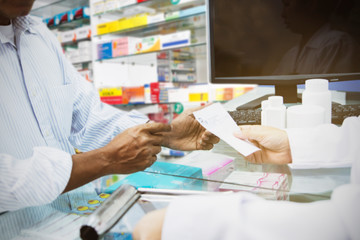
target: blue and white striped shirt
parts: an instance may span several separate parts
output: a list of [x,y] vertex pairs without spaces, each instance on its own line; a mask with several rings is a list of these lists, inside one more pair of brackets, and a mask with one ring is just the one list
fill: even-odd
[[[104,146],[117,134],[130,127],[144,123],[149,119],[136,112],[123,112],[100,102],[97,91],[91,84],[84,80],[65,58],[59,43],[53,35],[40,20],[32,17],[27,16],[18,18],[13,21],[16,43],[16,47],[0,31],[0,139],[0,212],[10,211],[0,215],[0,227],[1,239],[11,238],[21,229],[29,226],[55,209],[68,210],[72,207],[72,198],[79,195],[79,189],[58,197],[64,189],[69,179],[72,167],[72,160],[71,156],[76,148],[82,151],[88,151]],[[51,203],[47,206],[35,207],[29,207]]]

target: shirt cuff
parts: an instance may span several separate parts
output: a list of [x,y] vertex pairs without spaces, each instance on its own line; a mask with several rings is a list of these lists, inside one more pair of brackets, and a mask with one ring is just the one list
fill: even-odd
[[[329,157],[328,154],[335,149],[328,149],[338,145],[338,140],[334,132],[337,132],[337,127],[330,125],[325,125],[315,128],[292,128],[286,130],[288,135],[292,158],[292,164],[289,164],[289,167],[293,169],[306,169],[329,168],[333,168],[350,167],[352,162],[350,161],[336,161]],[[328,136],[324,133],[331,132],[334,134]]]
[[26,159],[20,162],[26,161],[25,166],[29,169],[22,169],[16,173],[18,180],[13,188],[14,193],[19,202],[23,207],[41,205],[49,203],[56,199],[64,190],[69,180],[72,169],[72,156],[65,152],[54,148],[46,147],[35,147],[33,155],[30,159]]

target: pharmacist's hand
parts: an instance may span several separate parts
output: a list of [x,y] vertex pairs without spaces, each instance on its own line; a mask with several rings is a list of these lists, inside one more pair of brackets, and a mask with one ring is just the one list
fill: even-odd
[[201,126],[198,122],[193,115],[193,112],[201,109],[205,107],[205,106],[189,109],[185,111],[172,121],[172,128],[171,132],[164,134],[166,140],[164,146],[168,147],[172,149],[189,151],[192,150],[209,150],[213,148],[213,145],[219,142],[219,138],[214,135]]
[[162,229],[165,216],[166,212],[166,209],[159,209],[161,210],[156,210],[149,213],[142,218],[137,224],[134,229],[133,234],[133,239],[136,240],[160,240],[161,238]]
[[119,134],[107,145],[103,149],[106,165],[107,163],[106,172],[107,174],[122,173],[130,173],[142,170],[152,165],[157,159],[156,155],[161,151],[161,146],[164,142],[164,138],[160,132],[169,132],[171,128],[170,124],[157,123],[153,122],[151,123],[143,124],[130,128]]
[[258,151],[246,157],[246,160],[252,163],[263,164],[261,163],[282,164],[287,164],[292,162],[290,147],[288,137],[286,131],[272,127],[256,125],[251,125],[247,126],[240,126],[240,131],[233,134],[237,137],[244,140],[248,140],[261,149],[261,151]]

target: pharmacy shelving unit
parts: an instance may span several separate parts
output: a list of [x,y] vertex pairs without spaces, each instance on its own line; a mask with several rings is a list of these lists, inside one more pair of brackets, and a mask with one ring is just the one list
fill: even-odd
[[92,65],[91,34],[90,17],[89,0],[63,0],[61,1],[54,1],[46,5],[32,9],[31,15],[39,17],[48,24],[49,29],[53,32],[60,42],[67,58],[72,62],[75,67],[87,80],[92,82]]
[[[160,86],[168,88],[179,88],[201,83],[205,84],[207,80],[206,61],[206,39],[205,0],[150,0],[146,1],[138,0],[91,0],[90,4],[93,46],[94,72],[95,86],[100,89],[104,89],[124,87],[128,88],[145,86],[145,92],[147,84],[159,82]],[[167,103],[168,101],[165,96],[160,102]],[[145,104],[149,102],[145,96]],[[112,94],[107,91],[107,95]]]

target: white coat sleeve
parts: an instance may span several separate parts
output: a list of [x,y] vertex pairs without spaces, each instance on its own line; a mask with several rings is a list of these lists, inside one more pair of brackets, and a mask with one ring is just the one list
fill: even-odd
[[6,211],[11,211],[26,207],[42,205],[53,201],[63,192],[70,178],[72,166],[72,158],[70,154],[54,148],[46,147],[35,147],[33,154],[29,159],[17,159],[12,156],[5,154],[0,154],[0,161],[1,165],[0,170],[0,186],[1,190],[0,199],[0,213]]
[[328,240],[335,239],[360,239],[360,229],[357,225],[360,221],[360,209],[357,204],[360,197],[360,188],[359,135],[360,118],[353,117],[346,119],[341,128],[331,125],[324,126],[310,131],[294,131],[289,134],[289,138],[294,164],[304,161],[309,164],[308,158],[322,166],[340,161],[352,163],[352,184],[342,186],[334,190],[331,200],[321,201],[310,203],[301,203],[274,201],[267,201],[247,193],[217,196],[206,196],[179,198],[169,205],[165,218],[162,234],[162,240],[222,239],[224,240],[241,239],[324,239]]
[[360,239],[360,230],[357,225],[360,221],[360,208],[356,205],[360,195],[360,185],[347,185],[339,188],[334,192],[331,200],[308,203],[300,203],[264,200],[248,193],[239,193],[230,195],[189,197],[178,199],[171,203],[167,211],[162,232],[162,240],[193,240],[204,239],[208,240],[263,239],[300,239],[315,240]]
[[292,158],[292,163],[289,167],[296,168],[319,168],[342,167],[350,167],[353,161],[359,153],[360,131],[360,117],[348,117],[343,123],[341,127],[330,124],[322,125],[314,128],[302,129],[287,129],[289,139]]

